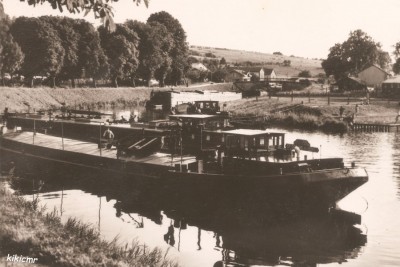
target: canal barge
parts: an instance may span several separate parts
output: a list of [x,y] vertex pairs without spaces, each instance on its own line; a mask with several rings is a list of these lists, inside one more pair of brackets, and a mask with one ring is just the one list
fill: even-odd
[[[171,116],[178,121],[179,128],[162,135],[142,135],[126,139],[110,149],[104,148],[100,142],[92,142],[28,131],[18,131],[2,134],[0,146],[2,164],[12,161],[26,166],[31,163],[31,167],[43,169],[50,168],[60,172],[77,170],[77,173],[85,172],[92,174],[104,175],[112,182],[122,178],[126,181],[139,182],[176,187],[190,194],[215,194],[223,196],[227,194],[251,194],[256,199],[282,205],[288,204],[294,207],[309,210],[325,210],[334,207],[337,202],[369,180],[365,169],[352,166],[344,166],[343,158],[300,158],[300,147],[285,143],[285,134],[270,132],[263,130],[235,129],[220,128],[216,121],[208,121],[213,115],[196,114]],[[145,153],[136,150],[140,143],[150,143],[154,145]],[[217,128],[203,130],[207,122]]]

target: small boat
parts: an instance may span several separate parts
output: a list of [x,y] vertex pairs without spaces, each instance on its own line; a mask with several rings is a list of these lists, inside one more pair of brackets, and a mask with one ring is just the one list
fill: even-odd
[[[152,136],[142,133],[133,138],[131,142],[124,146],[119,145],[115,148],[105,149],[97,143],[27,131],[5,133],[1,138],[0,148],[2,161],[15,161],[25,165],[29,162],[36,162],[40,167],[40,162],[50,163],[45,168],[55,168],[60,171],[67,167],[69,171],[76,169],[81,172],[107,174],[111,182],[118,177],[129,180],[150,182],[180,188],[189,192],[201,191],[206,193],[211,192],[221,195],[228,194],[250,194],[260,201],[266,201],[280,205],[288,205],[307,211],[324,211],[334,207],[338,201],[369,180],[365,169],[353,166],[344,166],[343,158],[325,158],[313,159],[305,157],[301,159],[298,147],[286,146],[284,133],[245,129],[203,129],[208,122],[215,126],[216,121],[208,121],[212,115],[185,114],[183,115],[173,115],[171,119],[180,119],[181,128],[158,136]],[[306,142],[299,140],[298,144],[311,149]]]

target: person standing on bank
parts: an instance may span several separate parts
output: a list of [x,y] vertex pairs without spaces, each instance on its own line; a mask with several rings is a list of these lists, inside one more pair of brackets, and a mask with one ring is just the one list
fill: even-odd
[[114,133],[110,130],[109,126],[105,132],[104,131],[103,137],[106,138],[107,142],[107,147],[109,150],[112,146],[112,145],[114,138]]

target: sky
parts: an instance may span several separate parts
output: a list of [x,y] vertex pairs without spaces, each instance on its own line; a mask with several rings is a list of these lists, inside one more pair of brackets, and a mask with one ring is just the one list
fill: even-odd
[[[311,58],[326,58],[330,48],[336,43],[341,43],[348,38],[350,31],[361,29],[376,41],[381,43],[384,50],[392,54],[395,43],[400,42],[400,0],[394,0],[269,0],[151,0],[148,9],[144,4],[137,6],[130,0],[120,0],[113,4],[114,10],[114,20],[119,23],[132,19],[145,22],[150,14],[161,11],[166,11],[179,20],[187,35],[187,40],[190,45],[206,46],[262,52],[266,53],[281,52],[286,55],[292,55]],[[42,6],[32,7],[25,2],[17,0],[3,0],[5,12],[12,17],[24,16],[63,15],[79,18],[84,18],[96,25],[100,24],[91,13],[84,17],[83,13],[73,16],[66,12],[61,13],[57,10],[53,10],[47,3]]]

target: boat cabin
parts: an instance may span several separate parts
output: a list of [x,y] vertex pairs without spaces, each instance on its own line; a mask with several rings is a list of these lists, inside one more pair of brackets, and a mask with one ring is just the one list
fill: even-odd
[[200,114],[182,114],[178,115],[171,115],[168,117],[172,120],[176,120],[180,122],[182,131],[182,135],[183,149],[187,152],[198,152],[205,149],[214,148],[218,145],[221,145],[223,139],[221,131],[230,125],[227,119],[221,116],[216,115]]
[[196,114],[194,113],[201,114],[216,114],[220,111],[219,102],[220,101],[205,100],[201,100],[203,101],[194,101],[194,104],[189,105],[187,112],[190,114]]
[[274,154],[276,150],[280,149],[284,149],[285,139],[285,133],[275,133],[267,132],[263,130],[243,129],[234,129],[236,130],[225,131],[223,132],[225,136],[225,156],[230,157],[235,157],[245,159],[253,159],[258,160],[262,157],[267,157]]

